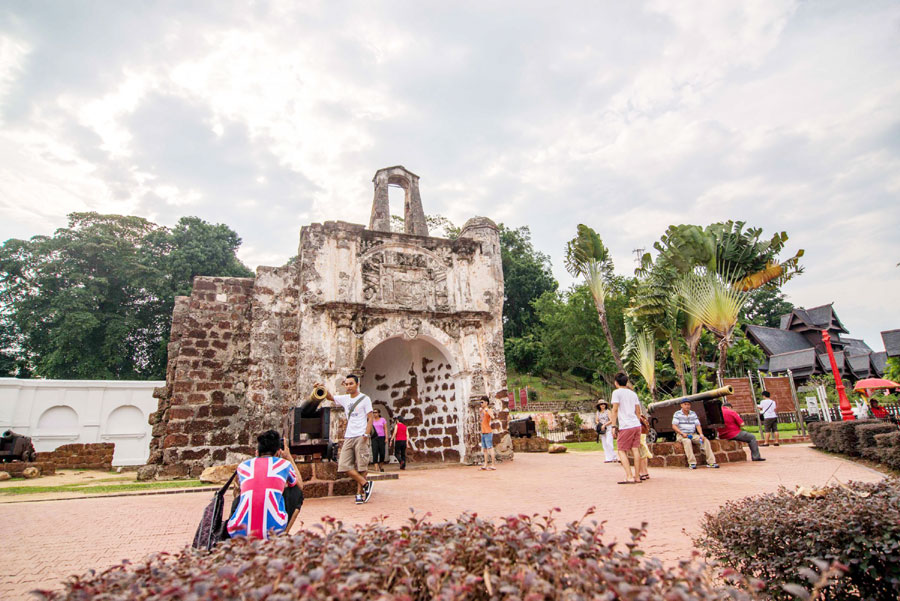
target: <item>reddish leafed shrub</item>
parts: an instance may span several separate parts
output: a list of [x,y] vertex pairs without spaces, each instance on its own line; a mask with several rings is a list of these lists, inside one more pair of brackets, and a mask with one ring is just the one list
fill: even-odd
[[159,554],[139,563],[119,565],[99,574],[69,579],[63,592],[39,592],[47,600],[102,598],[106,601],[130,599],[228,599],[282,601],[297,599],[335,600],[366,599],[389,600],[441,599],[452,600],[520,599],[525,601],[594,599],[673,600],[741,600],[754,598],[752,594],[721,581],[715,584],[708,568],[697,560],[685,561],[677,568],[664,568],[659,561],[645,559],[637,546],[645,531],[634,528],[632,542],[624,546],[604,544],[602,523],[579,521],[557,527],[551,516],[514,516],[492,522],[472,514],[464,514],[454,522],[436,523],[413,517],[404,527],[392,528],[379,523],[348,527],[328,517],[320,525],[290,536],[278,536],[268,541],[226,540],[209,554],[188,548],[177,555]]
[[769,593],[776,598],[784,598],[783,585],[815,576],[808,570],[814,558],[828,563],[837,562],[846,566],[847,574],[823,589],[823,599],[900,599],[900,479],[886,479],[874,484],[850,483],[847,487],[833,486],[821,497],[799,496],[783,488],[777,492],[729,502],[714,515],[708,513],[701,523],[703,535],[694,542],[708,551],[709,555],[746,576],[769,582]]

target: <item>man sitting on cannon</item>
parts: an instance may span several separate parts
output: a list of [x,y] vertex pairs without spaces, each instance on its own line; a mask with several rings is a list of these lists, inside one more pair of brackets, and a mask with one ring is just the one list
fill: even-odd
[[708,438],[703,436],[700,420],[695,412],[691,410],[691,400],[683,400],[680,405],[682,410],[674,412],[672,424],[673,429],[676,433],[678,439],[683,445],[690,469],[696,469],[696,459],[693,449],[693,443],[696,442],[702,446],[706,456],[708,468],[719,468]]

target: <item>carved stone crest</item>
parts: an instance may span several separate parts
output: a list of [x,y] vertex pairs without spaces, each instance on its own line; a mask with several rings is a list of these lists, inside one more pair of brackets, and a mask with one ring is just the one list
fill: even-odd
[[420,333],[422,325],[422,320],[416,317],[404,317],[401,321],[402,335],[403,339],[408,341],[418,337]]

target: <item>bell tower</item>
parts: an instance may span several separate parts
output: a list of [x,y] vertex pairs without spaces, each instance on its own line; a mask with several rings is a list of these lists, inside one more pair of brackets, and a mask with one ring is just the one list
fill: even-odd
[[393,184],[405,190],[404,215],[404,233],[420,236],[429,236],[419,190],[419,176],[398,165],[381,169],[376,172],[373,179],[374,187],[374,196],[369,228],[374,231],[391,232],[391,221],[388,187]]

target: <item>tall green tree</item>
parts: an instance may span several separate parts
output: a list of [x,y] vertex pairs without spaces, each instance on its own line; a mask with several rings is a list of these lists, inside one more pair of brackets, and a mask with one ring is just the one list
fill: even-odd
[[159,379],[165,375],[165,352],[175,294],[188,293],[194,275],[248,276],[253,274],[233,256],[241,240],[225,226],[208,224],[196,218],[183,218],[172,231],[139,217],[85,213],[72,213],[67,227],[58,229],[52,237],[36,236],[29,240],[9,239],[0,248],[0,300],[20,337],[22,355],[32,363],[36,375],[51,378],[92,379]]
[[533,303],[545,293],[555,291],[559,285],[552,274],[551,265],[549,256],[536,250],[532,244],[530,230],[528,225],[513,229],[504,226],[501,222],[499,229],[502,263],[504,278],[504,297],[503,318],[504,337],[509,338],[518,338],[534,332],[538,321]]
[[780,328],[780,319],[782,315],[789,313],[794,309],[793,304],[786,300],[785,295],[777,288],[764,287],[751,291],[742,313],[742,320],[752,324],[776,328]]
[[624,373],[625,369],[616,344],[612,336],[608,322],[605,303],[609,287],[609,281],[613,273],[613,263],[608,250],[597,233],[589,227],[583,224],[579,224],[577,230],[577,236],[567,243],[566,256],[566,268],[574,276],[583,277],[592,296],[601,327],[613,358],[619,371]]

